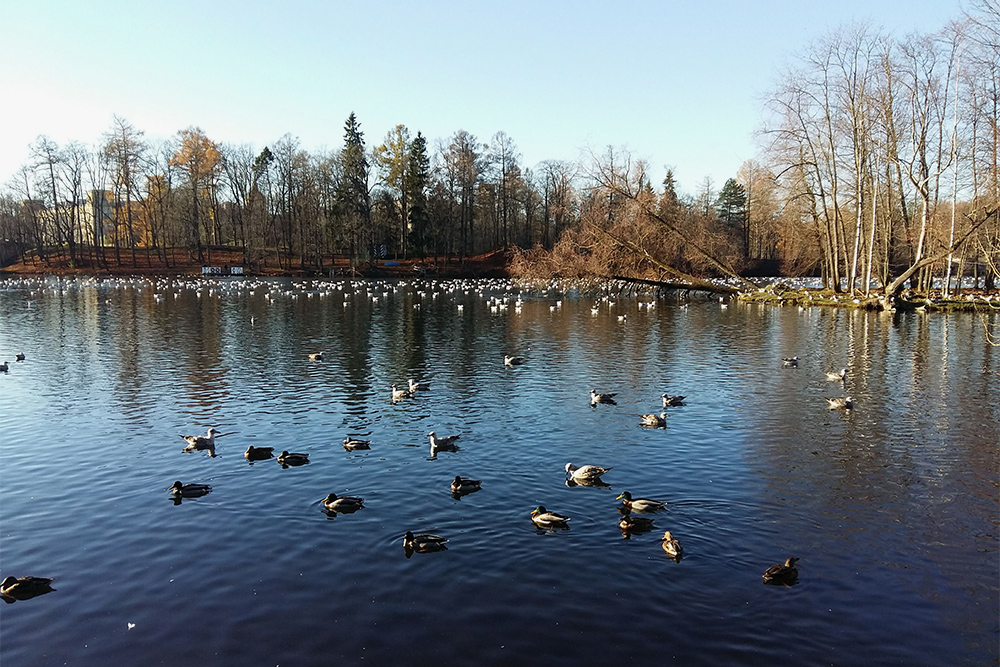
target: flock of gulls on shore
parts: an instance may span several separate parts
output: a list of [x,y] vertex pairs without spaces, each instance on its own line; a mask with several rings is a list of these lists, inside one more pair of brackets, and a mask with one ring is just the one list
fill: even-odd
[[[634,497],[626,490],[615,499],[621,501],[619,526],[624,534],[650,531],[654,525],[654,517],[635,515],[652,514],[666,509],[666,501]],[[20,578],[8,576],[0,584],[0,599],[6,602],[29,599],[53,591],[51,578],[27,576]],[[407,530],[402,538],[405,555],[447,550],[448,538],[430,533],[417,533]],[[611,469],[591,464],[578,466],[568,462],[565,467],[567,485],[607,486],[600,478]],[[272,447],[255,447],[251,445],[243,454],[251,462],[274,458],[284,467],[309,464],[309,454],[285,451],[275,455]],[[798,579],[797,558],[791,557],[768,568],[763,574],[763,583],[791,586]],[[330,493],[320,501],[324,511],[332,515],[351,513],[365,508],[364,498]],[[549,531],[567,527],[571,518],[540,505],[530,512],[531,521],[538,529]],[[684,405],[685,396],[660,394],[663,412],[639,415],[641,426],[663,428],[666,424],[667,408]],[[213,426],[205,435],[181,435],[187,444],[183,451],[204,451],[214,458],[217,438],[230,434],[219,433]],[[185,498],[199,498],[213,491],[209,484],[176,481],[169,488],[172,499],[178,504]],[[390,386],[391,402],[402,401],[430,388],[428,383],[410,379],[406,386]],[[459,435],[440,436],[431,430],[428,434],[432,458],[440,452],[456,451]],[[482,490],[482,481],[457,475],[450,483],[451,493],[460,496]],[[659,541],[662,549],[672,560],[680,561],[684,549],[668,529]],[[591,408],[603,404],[615,404],[615,394],[591,389],[590,394]],[[849,395],[826,398],[829,409],[852,410],[855,404]],[[370,449],[371,441],[349,436],[342,441],[347,451]],[[846,384],[847,372],[847,368],[826,373],[826,380]],[[526,363],[522,356],[504,355],[503,364],[509,368]],[[795,368],[799,366],[799,357],[786,357],[781,360],[782,367]],[[508,306],[507,300],[491,299],[490,310],[505,310]],[[310,361],[323,362],[324,351],[307,354]],[[191,281],[200,298],[207,287],[197,281]],[[158,291],[154,295],[158,303],[163,301],[162,285],[157,281]],[[0,373],[10,373],[10,367],[6,360],[0,363]],[[653,308],[656,302],[639,302],[639,308]],[[459,282],[459,289],[470,291],[472,283]],[[15,362],[25,362],[25,354],[20,352],[15,355]],[[369,290],[368,295],[375,303],[380,298]],[[518,297],[514,310],[520,313],[521,301]],[[251,290],[260,288],[264,283],[251,283]],[[215,287],[206,289],[209,296],[215,295]],[[562,303],[557,301],[551,308],[556,311]],[[625,315],[619,315],[618,322],[625,322]],[[33,300],[28,302],[29,309],[35,304]],[[591,314],[599,312],[596,305]],[[345,294],[345,307],[349,303]]]

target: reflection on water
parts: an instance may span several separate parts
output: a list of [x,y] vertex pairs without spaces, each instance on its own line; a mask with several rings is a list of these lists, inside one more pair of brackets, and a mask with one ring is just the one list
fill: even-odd
[[[998,658],[998,494],[1000,365],[976,314],[927,315],[675,301],[601,290],[516,289],[504,283],[76,280],[0,281],[0,361],[11,361],[0,381],[0,575],[57,577],[59,593],[0,607],[0,662],[40,665],[195,661],[200,664],[400,663],[401,656],[421,656],[420,663],[559,664],[679,661],[690,664],[994,664]],[[625,526],[617,497],[623,492],[668,501],[651,526]],[[399,553],[406,531],[448,538],[438,553]],[[613,469],[598,484],[581,485],[564,474],[567,461]],[[795,586],[762,586],[764,570],[798,557]],[[536,529],[529,516],[539,504],[571,517],[571,529]],[[205,433],[210,426],[218,432],[214,450],[183,453],[179,434]],[[331,513],[317,499],[330,495],[364,497],[364,511]],[[428,452],[430,432],[461,435],[459,450]],[[172,497],[173,480],[210,485],[211,493],[194,498]],[[481,491],[453,493],[455,476],[482,480]],[[411,379],[429,384],[394,403],[389,387],[407,388]],[[664,531],[683,545],[683,559],[664,554]],[[825,398],[850,395],[853,410],[828,410]],[[299,465],[268,460],[283,451],[309,454]],[[663,428],[642,427],[640,416],[667,411]],[[592,389],[614,395],[615,404],[592,404]],[[687,396],[682,406],[662,406],[662,394]],[[847,367],[844,382],[828,382],[825,373]]]

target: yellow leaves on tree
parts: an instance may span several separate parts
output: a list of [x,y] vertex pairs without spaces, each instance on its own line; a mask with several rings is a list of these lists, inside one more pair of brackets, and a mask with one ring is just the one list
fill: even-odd
[[217,174],[221,164],[221,154],[216,143],[210,140],[199,127],[190,127],[179,132],[181,143],[177,151],[171,160],[171,165],[179,168],[187,174],[191,183],[196,189],[206,182],[212,182]]

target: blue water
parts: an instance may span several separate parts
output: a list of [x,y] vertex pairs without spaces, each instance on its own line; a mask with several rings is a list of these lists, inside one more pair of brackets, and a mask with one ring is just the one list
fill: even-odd
[[[46,278],[0,280],[0,359],[11,363],[0,379],[0,575],[56,577],[53,593],[0,606],[0,661],[4,665],[212,664],[218,665],[399,664],[589,664],[986,665],[998,662],[1000,360],[984,334],[999,321],[970,314],[894,314],[718,303],[619,295],[620,286],[521,288],[502,282],[322,282],[279,280],[111,280]],[[669,502],[649,532],[623,537],[616,495],[624,491]],[[248,463],[242,455],[248,445],[309,453],[309,465],[283,468],[274,459]],[[611,466],[603,487],[567,486],[565,463]],[[407,555],[401,544],[405,530],[448,536],[448,551]],[[797,585],[763,586],[762,571],[789,556],[799,557]],[[639,414],[659,411],[663,392],[687,395],[687,405],[669,409],[666,429],[641,428]],[[216,454],[182,452],[181,434],[203,433],[210,425],[221,431]],[[319,501],[330,492],[365,497],[365,509],[330,518]],[[528,516],[538,504],[571,517],[569,530],[538,531]],[[167,489],[176,480],[211,484],[211,494],[175,504]],[[459,451],[431,456],[426,433],[461,434]],[[481,491],[455,499],[448,484],[458,474],[484,480]],[[428,380],[430,389],[393,404],[389,386]],[[685,548],[679,563],[666,558],[657,541],[668,529]],[[828,410],[824,398],[847,393],[856,407],[848,413]],[[340,442],[349,433],[373,440],[368,451],[346,452]],[[617,393],[617,405],[589,406],[591,389]],[[847,385],[825,381],[823,372],[847,366]],[[523,366],[504,367],[503,354],[524,356]],[[782,368],[781,357],[800,356],[799,368]]]

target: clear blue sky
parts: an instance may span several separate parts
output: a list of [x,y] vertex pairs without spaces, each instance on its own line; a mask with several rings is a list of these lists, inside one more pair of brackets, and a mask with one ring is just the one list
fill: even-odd
[[217,142],[252,144],[258,149],[289,132],[308,150],[341,146],[345,117],[355,110],[369,145],[377,143],[398,122],[436,142],[463,128],[486,142],[499,130],[511,135],[529,168],[546,159],[577,160],[585,149],[599,153],[612,144],[648,161],[659,179],[666,164],[674,168],[682,191],[694,194],[708,175],[718,187],[757,152],[752,133],[760,125],[762,101],[782,68],[812,40],[846,23],[863,20],[897,35],[935,31],[960,15],[960,0],[867,0],[746,2],[469,1],[358,1],[308,0],[221,2],[209,0],[6,0],[0,7],[0,185],[29,159],[28,145],[43,133],[62,145],[71,139],[94,145],[110,127],[116,114],[155,140],[196,124]]

